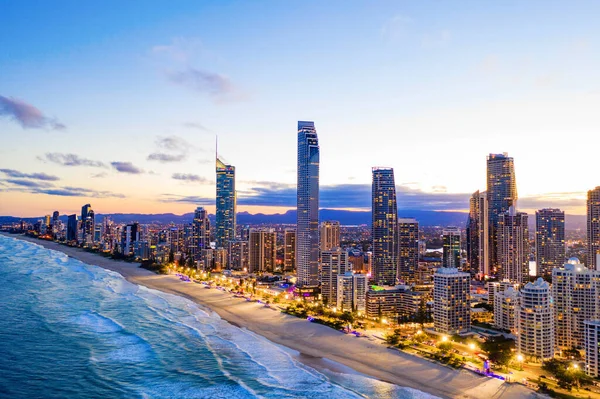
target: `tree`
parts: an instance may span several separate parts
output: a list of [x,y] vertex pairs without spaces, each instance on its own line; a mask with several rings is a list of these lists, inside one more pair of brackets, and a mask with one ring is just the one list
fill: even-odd
[[194,265],[194,261],[193,257],[189,256],[188,258],[187,256],[187,262],[186,262],[188,267],[193,267]]
[[175,263],[174,262],[174,251],[171,249],[169,253],[168,263],[169,262],[171,264]]
[[385,339],[386,342],[391,345],[394,346],[398,345],[400,341],[400,335],[396,332],[398,331],[394,331],[394,333],[390,334],[386,334]]
[[438,349],[439,349],[441,353],[446,354],[452,350],[453,346],[451,342],[446,341],[438,344]]
[[354,316],[349,312],[344,312],[339,316],[340,320],[341,320],[345,322],[352,323],[354,322]]
[[489,337],[481,346],[482,350],[483,350],[487,353],[489,358],[493,363],[503,367],[508,365],[513,357],[511,349],[514,348],[514,340],[501,337]]

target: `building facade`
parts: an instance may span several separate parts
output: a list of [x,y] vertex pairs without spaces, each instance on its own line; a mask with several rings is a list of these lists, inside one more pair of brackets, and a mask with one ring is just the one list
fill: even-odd
[[[191,236],[188,242],[188,248],[187,255],[192,257],[195,262],[201,262],[205,261],[203,255],[205,254],[204,250],[210,249],[210,223],[207,210],[202,207],[197,207],[194,213],[194,218],[192,223]],[[206,265],[201,265],[202,268],[206,269]]]
[[515,207],[511,207],[509,211],[500,215],[496,231],[497,237],[497,254],[498,258],[496,270],[499,278],[516,283],[523,284],[528,281],[529,275],[529,241],[528,216],[526,213],[516,212]]
[[336,306],[338,310],[343,311],[359,312],[364,314],[366,311],[366,295],[368,288],[368,277],[364,274],[355,274],[350,271],[337,276],[337,285]]
[[314,122],[298,121],[298,160],[297,183],[297,215],[296,254],[297,286],[317,286],[319,278],[318,268],[319,264],[319,169],[320,151]]
[[490,275],[489,258],[489,224],[487,194],[486,192],[477,191],[470,197],[470,206],[466,232],[466,240],[467,264],[472,277],[478,275],[482,277]]
[[449,227],[443,231],[442,237],[443,241],[443,251],[442,266],[446,268],[454,268],[461,269],[461,232],[460,228],[454,227]]
[[517,330],[516,318],[519,308],[519,294],[517,290],[510,285],[505,291],[497,293],[494,298],[494,326],[499,329],[509,330],[514,334]]
[[587,263],[590,269],[600,270],[600,186],[592,190],[588,191],[587,204],[587,238],[588,242]]
[[419,259],[419,225],[417,220],[413,218],[398,218],[398,268],[397,279],[403,283],[408,284],[415,282]]
[[216,218],[215,239],[217,248],[226,248],[229,241],[236,237],[236,200],[235,177],[235,166],[224,164],[217,156],[216,163]]
[[543,276],[552,274],[552,269],[558,267],[562,267],[565,261],[565,213],[558,209],[543,209],[536,212],[536,256],[537,274]]
[[589,320],[584,322],[585,358],[586,373],[590,376],[596,378],[600,376],[600,320]]
[[517,340],[517,353],[539,360],[551,359],[554,355],[554,347],[555,343],[554,332],[555,332],[554,325],[553,303],[549,284],[540,277],[535,282],[526,284],[520,291],[520,301],[517,316],[517,327],[518,331]]
[[340,247],[340,223],[337,221],[323,221],[320,226],[320,251],[327,251],[335,249]]
[[337,279],[338,275],[343,274],[350,270],[350,266],[347,252],[338,247],[334,250],[324,251],[321,252],[321,271],[320,275],[321,291],[323,301],[328,304],[332,304],[336,303],[338,294]]
[[241,271],[247,271],[249,267],[249,250],[248,241],[237,240],[229,241],[228,250],[228,267],[231,269]]
[[434,276],[434,309],[433,318],[436,331],[448,334],[457,334],[469,332],[471,325],[470,292],[470,274],[458,271],[456,268],[439,268]]
[[296,257],[295,253],[296,247],[296,229],[286,229],[284,232],[284,272],[291,273],[296,269]]
[[261,229],[257,229],[251,228],[249,234],[249,273],[256,273],[271,272],[275,269],[276,263],[276,235],[275,230],[271,228]]
[[392,168],[386,168],[376,167],[372,169],[372,229],[373,251],[373,278],[378,285],[395,285],[397,273],[397,263],[398,259],[397,254],[398,248],[397,225],[397,205],[394,173]]

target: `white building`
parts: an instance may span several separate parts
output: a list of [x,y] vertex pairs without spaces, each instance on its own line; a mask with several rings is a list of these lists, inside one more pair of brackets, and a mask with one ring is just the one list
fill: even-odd
[[497,233],[497,245],[499,274],[502,278],[516,283],[523,284],[528,281],[529,273],[529,244],[528,215],[525,213],[517,212],[514,206],[511,206],[509,212],[499,215],[499,219]]
[[364,274],[353,274],[350,270],[344,274],[337,275],[337,292],[336,305],[339,310],[346,311],[354,311],[362,313],[366,313],[366,295],[368,288],[368,277]]
[[539,277],[535,282],[526,284],[520,293],[520,302],[517,317],[517,326],[518,330],[517,341],[517,352],[523,355],[541,360],[549,359],[554,356],[554,323],[553,306],[549,284]]
[[494,324],[496,328],[509,330],[514,333],[517,330],[516,325],[516,317],[519,306],[519,293],[514,287],[510,286],[503,292],[498,292],[494,298]]
[[337,286],[338,282],[338,275],[344,274],[351,269],[347,252],[338,247],[337,249],[328,251],[321,251],[321,269],[320,274],[321,292],[324,302],[328,304],[335,304],[337,300],[338,292]]
[[496,294],[506,291],[510,287],[514,288],[515,290],[519,290],[521,284],[511,282],[507,280],[497,282],[487,282],[488,296],[488,304],[495,307],[495,300]]
[[471,326],[470,311],[470,273],[459,272],[457,268],[439,268],[434,276],[434,312],[433,316],[435,329],[440,332],[451,334],[468,332]]
[[586,373],[593,377],[598,377],[600,374],[600,320],[589,320],[584,322],[584,332]]
[[327,251],[334,250],[340,246],[340,223],[337,221],[323,221],[320,226],[320,251]]
[[556,347],[561,350],[570,349],[574,347],[584,348],[584,321],[600,318],[600,271],[590,270],[583,265],[577,258],[571,258],[563,267],[552,269],[552,294],[554,301],[555,331]]

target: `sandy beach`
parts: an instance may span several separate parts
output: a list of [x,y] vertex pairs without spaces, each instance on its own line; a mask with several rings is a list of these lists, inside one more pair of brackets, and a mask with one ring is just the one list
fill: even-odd
[[132,283],[185,297],[212,310],[229,322],[263,336],[273,342],[299,352],[298,360],[318,370],[328,369],[336,372],[336,362],[366,375],[402,386],[414,388],[444,398],[529,398],[544,397],[518,384],[506,384],[499,380],[479,376],[464,370],[458,371],[431,361],[393,350],[378,342],[341,333],[325,326],[313,323],[234,297],[230,294],[216,289],[206,289],[201,285],[183,282],[174,276],[158,275],[150,271],[140,268],[138,264],[112,260],[83,250],[23,236],[1,233],[9,237],[29,241],[49,249],[60,251],[87,264],[94,265],[119,273]]

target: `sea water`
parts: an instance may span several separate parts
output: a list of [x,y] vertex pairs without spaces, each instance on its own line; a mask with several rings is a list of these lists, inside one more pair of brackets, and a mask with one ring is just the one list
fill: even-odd
[[130,283],[117,273],[83,263],[57,251],[49,250],[35,244],[0,235],[0,397],[15,398],[338,398],[433,398],[419,391],[390,384],[358,374],[319,372],[299,362],[287,351],[260,336],[227,323],[214,313],[184,298],[150,289]]

